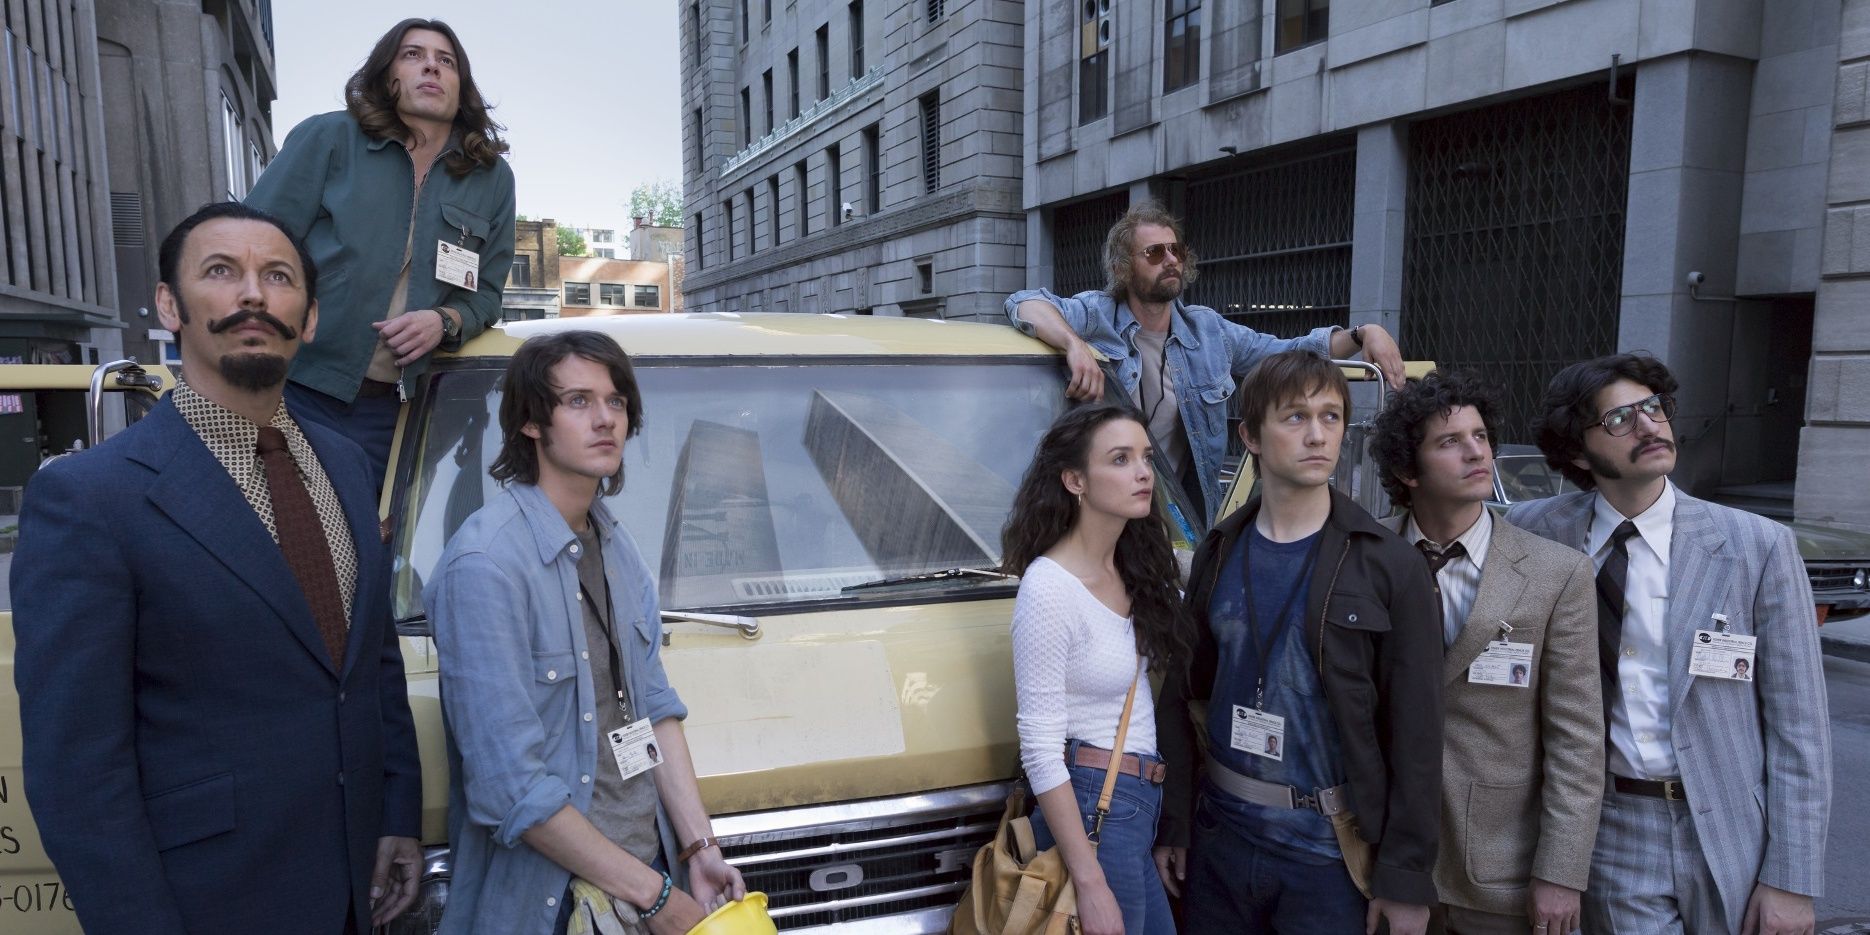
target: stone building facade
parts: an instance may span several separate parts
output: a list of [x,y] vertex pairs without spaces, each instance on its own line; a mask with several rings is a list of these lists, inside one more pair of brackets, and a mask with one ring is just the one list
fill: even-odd
[[243,199],[276,152],[272,122],[276,77],[270,0],[227,0],[207,5],[196,0],[96,0],[96,51],[104,86],[112,90],[102,98],[104,148],[109,163],[111,227],[123,353],[141,360],[179,362],[173,336],[162,329],[154,314],[158,246],[169,229],[206,202]]
[[1259,329],[1285,334],[1318,324],[1380,322],[1401,338],[1406,354],[1479,369],[1506,390],[1509,441],[1531,441],[1525,426],[1544,381],[1570,359],[1620,350],[1652,350],[1681,376],[1678,482],[1693,493],[1870,529],[1870,486],[1861,483],[1870,440],[1870,242],[1870,215],[1869,0],[1094,0],[1026,3],[1022,179],[1030,280],[1075,290],[1100,284],[1095,249],[1105,227],[1132,200],[1153,196],[1185,215],[1203,270],[1191,296]]
[[676,0],[682,12],[685,237],[683,299],[692,311],[832,312],[995,319],[1005,295],[1023,283],[1026,222],[1020,204],[1021,25],[1025,6],[1012,0]]

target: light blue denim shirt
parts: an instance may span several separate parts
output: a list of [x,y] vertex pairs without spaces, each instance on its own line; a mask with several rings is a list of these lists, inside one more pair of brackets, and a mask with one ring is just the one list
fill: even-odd
[[[1220,506],[1223,496],[1220,474],[1227,447],[1228,403],[1239,381],[1264,357],[1290,350],[1307,350],[1328,357],[1330,336],[1338,328],[1321,326],[1304,336],[1284,340],[1227,320],[1210,307],[1186,305],[1177,299],[1173,306],[1175,318],[1166,348],[1179,413],[1209,512]],[[1141,376],[1141,361],[1134,339],[1141,326],[1125,303],[1116,301],[1108,291],[1086,291],[1066,299],[1042,289],[1016,292],[1007,299],[1004,308],[1012,324],[1026,334],[1033,334],[1032,326],[1018,317],[1017,305],[1035,298],[1056,307],[1069,327],[1116,364],[1116,373],[1126,394],[1134,401]]]
[[[584,812],[590,805],[596,769],[611,765],[609,750],[601,750],[593,720],[600,695],[593,684],[587,647],[577,571],[577,536],[537,486],[514,483],[470,517],[448,544],[424,592],[439,654],[441,699],[448,732],[450,841],[453,849],[453,877],[442,933],[550,934],[571,875],[523,842],[520,835],[569,804]],[[654,720],[686,717],[687,711],[668,681],[660,660],[660,616],[653,578],[636,545],[599,500],[590,511],[599,535],[633,713]],[[666,848],[670,845],[667,817],[658,810]]]

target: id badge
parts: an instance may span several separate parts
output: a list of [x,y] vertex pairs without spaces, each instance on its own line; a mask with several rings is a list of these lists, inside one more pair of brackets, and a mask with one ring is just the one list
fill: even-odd
[[652,723],[647,719],[639,719],[622,728],[610,731],[608,736],[618,768],[623,778],[627,779],[660,765],[663,757],[657,746]]
[[1284,753],[1284,718],[1236,704],[1233,708],[1233,717],[1230,742],[1233,749],[1276,761],[1282,761]]
[[1533,644],[1497,640],[1488,642],[1486,650],[1469,667],[1468,683],[1524,688],[1529,687],[1533,655]]
[[1690,660],[1690,675],[1747,682],[1753,680],[1757,637],[1709,630],[1696,630]]
[[435,278],[449,285],[473,291],[478,287],[477,279],[480,261],[479,252],[448,243],[444,240],[438,240],[436,259]]

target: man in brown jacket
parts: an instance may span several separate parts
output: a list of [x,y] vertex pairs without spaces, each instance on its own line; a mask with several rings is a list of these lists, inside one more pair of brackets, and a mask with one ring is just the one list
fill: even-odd
[[1444,735],[1441,846],[1434,878],[1442,901],[1433,916],[1445,932],[1559,935],[1578,928],[1581,892],[1586,886],[1602,795],[1604,752],[1592,563],[1582,554],[1516,528],[1485,509],[1492,490],[1496,406],[1485,386],[1472,373],[1437,373],[1396,393],[1377,420],[1371,447],[1392,500],[1408,511],[1383,521],[1422,552],[1436,580],[1443,620]]

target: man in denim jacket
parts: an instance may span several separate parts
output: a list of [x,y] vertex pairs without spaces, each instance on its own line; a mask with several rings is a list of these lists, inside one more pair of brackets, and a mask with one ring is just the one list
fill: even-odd
[[1381,326],[1365,324],[1352,329],[1321,327],[1300,338],[1280,339],[1227,320],[1209,307],[1182,304],[1178,296],[1196,276],[1196,257],[1184,242],[1180,222],[1158,204],[1146,202],[1132,206],[1110,231],[1105,246],[1106,289],[1063,298],[1043,289],[1014,292],[1004,306],[1013,326],[1065,352],[1071,373],[1067,394],[1075,400],[1095,400],[1103,397],[1103,375],[1092,348],[1112,361],[1127,397],[1146,415],[1161,470],[1176,478],[1205,518],[1223,499],[1220,474],[1227,443],[1227,402],[1237,384],[1263,357],[1298,348],[1341,360],[1358,352],[1382,369],[1391,384],[1400,388],[1405,375],[1398,345]]
[[[450,774],[449,823],[456,864],[442,932],[538,935],[564,931],[573,912],[625,914],[655,935],[680,935],[697,925],[707,909],[744,895],[744,884],[711,837],[681,721],[687,713],[660,662],[660,618],[652,575],[631,539],[599,497],[622,489],[622,444],[640,427],[642,408],[629,360],[613,340],[596,332],[569,332],[531,339],[514,355],[505,378],[500,419],[505,446],[489,472],[507,488],[473,515],[450,541],[424,594],[440,656],[441,698],[448,729]],[[665,867],[686,874],[686,893]]]

